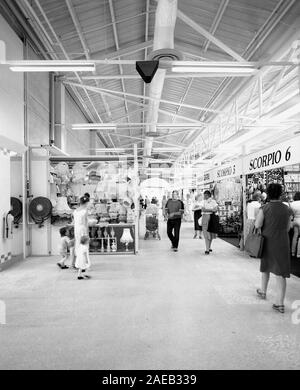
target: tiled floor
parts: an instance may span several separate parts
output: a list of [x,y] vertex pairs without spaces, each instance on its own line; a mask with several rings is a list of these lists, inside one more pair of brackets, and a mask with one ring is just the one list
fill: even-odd
[[[300,322],[300,283],[300,279],[293,276],[288,280],[286,314],[281,314],[273,311],[271,307],[274,296],[274,279],[272,277],[267,301],[260,301],[254,293],[260,282],[259,261],[248,257],[233,246],[220,239],[215,240],[212,254],[204,256],[204,240],[192,239],[193,233],[192,224],[185,223],[182,228],[179,252],[171,252],[165,229],[161,228],[162,240],[140,240],[141,247],[138,256],[92,256],[92,279],[79,281],[73,270],[60,270],[56,265],[57,258],[32,258],[0,273],[0,299],[6,304],[6,325],[0,325],[0,368],[5,369],[241,369],[300,369]],[[292,309],[295,300],[299,300],[299,313]]]

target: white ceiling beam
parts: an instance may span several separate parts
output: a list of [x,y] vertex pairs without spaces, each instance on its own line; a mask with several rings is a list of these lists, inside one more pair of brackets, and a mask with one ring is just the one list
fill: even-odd
[[[116,49],[119,50],[119,42],[117,30],[116,26],[116,22],[113,4],[113,0],[109,0],[109,6],[112,23],[113,32]],[[125,98],[124,102],[125,108],[125,112],[128,114],[129,111],[128,108],[127,100]],[[122,77],[121,82],[121,87],[123,92],[125,93],[125,87],[124,80]],[[120,75],[123,75],[123,68],[121,64],[119,66]],[[129,124],[129,119],[127,115],[127,120]],[[130,132],[131,134],[131,130],[130,128]]]
[[[99,92],[104,92],[119,95],[125,95],[130,96],[135,98],[144,99],[155,101],[159,101],[162,103],[178,106],[181,103],[163,99],[157,99],[147,96],[143,96],[138,94],[134,94],[126,92],[125,93],[123,92],[101,88],[92,87],[87,85],[83,85],[65,81],[64,83],[75,86],[87,89],[92,91]],[[197,110],[205,110],[210,112],[219,113],[223,113],[222,111],[213,109],[206,108],[188,104],[182,104],[182,107],[189,108]],[[251,119],[253,118],[249,118],[247,119]]]
[[[112,23],[108,23],[103,25],[99,25],[96,27],[88,28],[84,30],[83,31],[84,34],[89,34],[97,32],[103,29],[110,28],[112,25]],[[136,14],[129,17],[117,20],[116,19],[116,24],[124,23],[136,18],[144,16],[146,12],[141,12],[143,13]],[[77,35],[72,32],[71,32],[63,35],[61,38],[62,41],[66,41],[75,38],[76,36]],[[152,11],[149,13],[154,12],[156,11]],[[98,53],[93,53],[96,54]]]
[[[149,37],[148,38],[149,32],[149,14],[150,0],[146,0],[146,10],[145,29],[145,42],[147,42]],[[143,95],[146,96],[146,83],[143,83]],[[146,111],[143,111],[142,116],[142,121],[145,122]],[[145,48],[144,59],[145,60],[147,60],[147,56],[148,52],[147,48]],[[145,134],[145,130],[143,129],[141,130],[143,135]],[[143,103],[146,104],[145,98],[144,100],[143,98]],[[144,140],[143,144],[143,146],[145,142]]]
[[[177,119],[178,118],[188,121],[192,123],[199,123],[200,121],[193,119],[192,118],[180,115],[177,115]],[[133,100],[127,99],[128,103],[142,107],[146,108],[148,107],[147,104],[146,104],[139,102]],[[123,101],[124,99],[124,97],[117,96],[114,94],[110,92],[102,92],[105,94],[117,100]],[[159,112],[169,116],[173,116],[174,113],[168,111],[163,109],[159,109]],[[204,125],[208,125],[204,122],[200,122]],[[70,83],[66,81],[65,83],[68,84]]]
[[[70,59],[62,43],[53,28],[48,18],[39,2],[39,0],[35,0],[35,3],[41,13],[49,28],[57,43],[62,51],[64,55],[67,60],[71,60]],[[93,109],[96,114],[97,118],[101,121],[102,121],[102,119],[99,114],[87,91],[83,86],[83,84],[77,72],[73,72],[75,73],[77,78],[85,93],[88,98]]]
[[[65,0],[68,10],[70,14],[75,27],[76,31],[78,35],[85,54],[86,59],[90,61],[90,55],[88,46],[82,31],[82,29],[75,10],[71,0]],[[109,106],[106,101],[105,96],[101,95],[102,100],[108,116],[110,119],[111,115],[111,114]],[[114,145],[112,140],[110,139],[111,143]],[[98,84],[96,81],[96,85],[98,86]],[[98,114],[98,109],[97,112]]]
[[246,62],[246,60],[237,53],[222,42],[211,34],[201,26],[195,22],[181,11],[178,8],[177,15],[178,17],[188,25],[196,31],[207,38],[210,41],[223,50],[228,54],[237,60],[237,61]]
[[[222,0],[215,17],[209,32],[210,34],[214,35],[218,27],[224,13],[226,9],[229,2],[229,0]],[[208,38],[204,43],[203,48],[203,49],[204,54],[207,50],[210,43],[210,41]]]

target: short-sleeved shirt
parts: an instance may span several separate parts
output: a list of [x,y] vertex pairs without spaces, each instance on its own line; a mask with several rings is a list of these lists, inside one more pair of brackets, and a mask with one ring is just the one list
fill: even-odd
[[171,199],[169,199],[166,204],[165,208],[167,215],[171,214],[172,213],[182,213],[179,215],[180,214],[170,217],[167,218],[171,219],[180,219],[182,218],[182,214],[184,210],[184,205],[182,201],[178,199],[177,200]]
[[61,238],[61,239],[59,247],[59,253],[62,255],[68,254],[67,253],[70,241],[70,239],[66,236],[62,237]]
[[203,200],[203,204],[202,205],[203,209],[210,210],[212,211],[202,211],[202,214],[212,214],[213,210],[218,206],[217,202],[214,199],[210,198],[209,199]]

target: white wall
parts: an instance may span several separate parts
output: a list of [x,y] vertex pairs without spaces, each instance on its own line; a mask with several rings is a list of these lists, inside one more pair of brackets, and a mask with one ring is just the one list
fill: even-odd
[[[33,198],[40,196],[50,198],[50,193],[48,180],[49,174],[48,167],[49,163],[47,159],[45,150],[38,150],[32,152],[31,164],[31,193],[33,196]],[[31,232],[31,253],[33,256],[48,255],[49,251],[50,239],[49,241],[50,221],[46,220],[42,227],[35,224],[30,226]]]
[[[10,207],[10,190],[2,192],[0,199],[0,208],[1,226],[0,249],[0,262],[2,263],[6,262],[11,255],[11,240],[6,239],[2,238],[5,231],[5,226],[3,226],[3,218],[5,214],[9,211]],[[0,181],[2,189],[10,189],[10,156],[6,155],[0,150]],[[0,266],[1,269],[1,263]]]
[[[22,160],[20,159],[17,160],[13,159],[10,162],[10,170],[11,174],[10,187],[10,196],[13,197],[18,198],[23,201],[20,195],[22,196]],[[18,228],[13,227],[13,236],[11,244],[12,248],[11,249],[12,255],[21,255],[23,252],[23,225],[20,224]]]
[[[24,145],[24,95],[23,74],[10,71],[8,67],[1,67],[0,78],[0,135],[1,135],[19,144]],[[0,199],[1,236],[0,241],[0,256],[10,262],[10,257],[12,250],[12,240],[3,240],[3,215],[9,211],[10,207],[11,185],[11,180],[10,157],[0,150],[0,180],[2,191]],[[6,45],[6,60],[17,60],[23,58],[23,45],[21,41],[5,21],[0,14],[0,40],[4,41]],[[0,144],[0,148],[6,146]]]
[[87,121],[68,93],[66,91],[65,101],[66,113],[65,117],[66,125],[67,136],[66,147],[66,151],[68,154],[77,156],[80,155],[89,155],[91,154],[89,150],[90,144],[89,131],[85,130],[81,131],[72,131],[72,123],[87,123]]
[[[27,114],[28,116],[28,145],[34,145],[49,144],[49,72],[34,72],[32,73],[27,73],[28,85],[27,94],[28,100],[27,104],[28,110]],[[40,59],[29,47],[28,56],[30,60],[36,60]]]
[[[0,133],[14,141],[23,144],[24,142],[24,121],[23,78],[23,74],[18,72],[13,72],[7,67],[2,66],[0,74]],[[6,56],[7,60],[17,60],[23,58],[23,45],[21,41],[8,25],[0,14],[0,40],[4,41],[6,45]]]

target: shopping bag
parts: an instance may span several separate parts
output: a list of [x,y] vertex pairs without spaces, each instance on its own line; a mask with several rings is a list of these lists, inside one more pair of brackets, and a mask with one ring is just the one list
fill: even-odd
[[261,258],[262,255],[264,238],[259,232],[258,230],[254,228],[248,235],[245,242],[245,251],[252,257],[257,258]]
[[198,225],[201,226],[202,226],[202,215],[198,220]]

